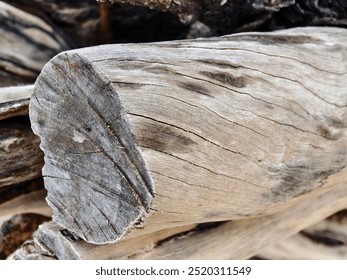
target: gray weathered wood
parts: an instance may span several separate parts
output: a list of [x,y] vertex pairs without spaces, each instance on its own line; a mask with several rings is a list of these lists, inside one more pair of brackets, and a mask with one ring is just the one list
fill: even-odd
[[98,29],[98,25],[100,20],[98,9],[98,3],[94,0],[52,0],[48,1],[42,0],[33,0],[29,1],[17,0],[6,0],[4,1],[30,14],[41,18],[55,28],[57,33],[64,34],[65,41],[69,42],[70,47],[95,45],[101,35],[102,37],[102,28]]
[[257,254],[263,249],[270,245],[286,238],[303,229],[320,221],[326,217],[346,207],[347,203],[347,196],[346,179],[341,183],[337,183],[336,187],[328,192],[297,203],[274,214],[266,216],[227,222],[218,227],[202,233],[196,233],[192,235],[187,235],[187,238],[173,239],[150,250],[132,256],[131,259],[247,259]]
[[312,197],[302,199],[275,214],[247,219],[212,224],[177,228],[163,230],[159,232],[137,236],[133,233],[126,236],[118,242],[113,244],[98,245],[90,244],[81,240],[72,240],[62,234],[63,228],[52,222],[41,225],[35,237],[34,242],[19,248],[12,257],[18,259],[41,259],[47,255],[59,259],[246,259],[262,252],[266,252],[265,248],[286,239],[290,236],[324,219],[347,206],[347,197],[346,178],[334,177],[334,183],[335,187],[327,192],[322,194],[315,193]]
[[43,164],[43,154],[39,147],[40,139],[32,132],[27,116],[19,120],[16,118],[10,118],[0,121],[0,189],[6,186],[13,185],[43,176],[41,171]]
[[347,145],[346,136],[347,30],[335,28],[301,28],[271,33],[250,33],[200,40],[146,44],[110,45],[64,52],[48,63],[37,80],[30,106],[30,115],[34,132],[40,136],[45,158],[43,173],[48,194],[47,202],[53,208],[53,220],[90,243],[111,243],[140,225],[153,231],[190,224],[243,218],[271,214],[302,198],[328,190],[325,183],[333,175],[347,176],[345,172]]
[[11,117],[28,115],[28,109],[29,101],[33,91],[34,85],[26,85],[28,86],[6,87],[0,88],[0,120],[2,120]]
[[33,241],[30,244],[28,249],[26,245],[20,247],[11,258],[28,260],[29,259],[42,259],[42,255],[49,255],[54,258],[59,259],[77,260],[82,259],[114,259],[126,256],[136,255],[137,253],[152,249],[155,245],[160,243],[160,241],[191,230],[196,226],[192,225],[182,227],[163,230],[155,233],[134,238],[126,238],[119,243],[100,245],[89,244],[82,240],[75,240],[73,236],[70,236],[66,230],[53,222],[49,222],[40,225],[39,229],[34,235]]
[[62,34],[60,34],[40,18],[32,15],[10,5],[0,1],[0,36],[1,40],[0,55],[0,86],[16,85],[26,83],[32,83],[40,72],[44,64],[56,54],[64,50],[68,49],[68,45],[65,40]]

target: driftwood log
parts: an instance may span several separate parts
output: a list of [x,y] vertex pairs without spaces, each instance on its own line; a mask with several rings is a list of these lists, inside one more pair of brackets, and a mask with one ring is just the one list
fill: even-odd
[[33,89],[33,85],[1,88],[0,89],[0,160],[1,164],[0,175],[0,191],[5,186],[15,185],[24,182],[38,178],[42,176],[41,169],[43,165],[43,154],[39,147],[39,138],[31,131],[28,115],[28,105]]
[[76,0],[72,1],[68,0],[52,0],[48,1],[38,0],[33,0],[29,1],[23,0],[5,0],[3,1],[20,8],[23,11],[40,18],[50,25],[55,28],[55,33],[64,34],[64,37],[69,44],[69,46],[75,48],[81,46],[95,45],[102,33],[98,26],[100,20],[99,15],[98,3],[94,0]]
[[55,29],[38,17],[32,15],[10,5],[0,1],[0,36],[1,40],[0,57],[0,86],[7,86],[34,82],[37,76],[45,63],[55,55],[60,52],[70,48],[63,35],[58,33]]
[[[27,243],[14,253],[12,259],[44,259],[48,256],[57,259],[246,259],[258,254],[263,257],[270,255],[265,248],[270,245],[277,243],[305,228],[318,222],[345,207],[347,203],[346,177],[341,182],[337,176],[333,182],[334,188],[323,194],[317,194],[297,202],[277,213],[267,216],[224,222],[186,226],[178,228],[167,229],[154,233],[140,235],[145,231],[141,230],[127,235],[117,243],[101,245],[90,244],[82,240],[76,239],[63,228],[52,222],[41,225],[33,241]],[[343,258],[342,254],[337,258]]]
[[26,240],[30,237],[33,231],[37,229],[37,226],[43,222],[48,220],[51,215],[51,211],[45,202],[44,198],[46,194],[43,184],[41,169],[43,165],[43,154],[39,147],[39,138],[31,132],[28,114],[28,106],[34,85],[23,86],[0,88],[0,259],[4,259]]
[[24,123],[19,123],[12,119],[0,122],[0,159],[1,163],[0,178],[0,189],[4,186],[15,184],[41,177],[41,169],[43,165],[43,157],[42,152],[39,148],[39,139],[32,132],[28,121],[24,120]]
[[28,109],[29,101],[33,91],[34,85],[28,85],[26,86],[8,87],[0,88],[0,121],[7,118],[18,116],[28,116]]
[[52,208],[54,221],[75,235],[89,242],[98,244],[114,242],[128,232],[140,227],[149,232],[192,224],[245,218],[273,214],[302,199],[325,192],[334,187],[335,178],[346,179],[346,120],[347,32],[342,28],[302,28],[269,33],[247,33],[218,38],[163,43],[101,46],[65,52],[57,56],[46,65],[37,80],[30,104],[30,114],[33,131],[41,137],[41,147],[45,154],[44,179],[48,194],[47,201]]

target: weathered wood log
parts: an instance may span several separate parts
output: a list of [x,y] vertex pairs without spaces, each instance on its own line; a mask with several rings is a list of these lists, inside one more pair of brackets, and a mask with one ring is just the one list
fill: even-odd
[[130,256],[150,249],[163,240],[170,239],[174,236],[187,232],[195,228],[195,225],[184,226],[176,228],[166,229],[155,233],[134,238],[126,238],[119,243],[99,245],[90,244],[76,238],[63,228],[53,222],[48,222],[39,226],[39,230],[34,235],[33,241],[29,243],[29,247],[25,244],[18,249],[11,258],[28,260],[29,259],[43,259],[43,256],[48,255],[53,258],[60,259],[78,260],[79,259],[114,259],[120,256]]
[[7,86],[34,82],[44,64],[56,54],[64,50],[68,49],[68,45],[65,40],[62,34],[58,34],[55,29],[39,18],[24,12],[12,6],[0,1],[0,35],[1,39],[0,58],[0,86]]
[[43,165],[43,154],[39,147],[39,138],[32,133],[28,116],[28,109],[29,101],[33,91],[34,85],[0,88],[0,188],[11,185],[15,185],[19,183],[31,180],[42,176],[41,169]]
[[15,252],[13,259],[44,259],[48,254],[51,258],[64,259],[247,259],[263,251],[268,246],[278,242],[344,208],[347,203],[346,177],[340,183],[336,177],[335,188],[321,195],[316,193],[310,198],[303,199],[277,213],[272,215],[241,220],[178,228],[135,237],[133,232],[115,244],[98,245],[90,244],[81,240],[75,240],[61,227],[52,222],[41,225],[34,239],[35,241],[24,245]]
[[[277,213],[267,216],[228,222],[212,230],[187,236],[187,238],[174,239],[153,249],[152,251],[144,252],[130,257],[133,259],[247,259],[257,254],[264,248],[282,239],[284,239],[305,228],[320,221],[326,217],[346,206],[347,200],[347,190],[345,186],[346,181],[343,183],[326,193],[295,204]],[[337,203],[333,205],[328,205],[332,201]]]
[[318,259],[330,259],[334,260],[341,259],[347,259],[347,216],[345,211],[344,223],[342,220],[328,219],[306,229],[302,232],[264,249],[257,255],[261,258],[270,259],[305,259],[309,260]]
[[22,0],[6,0],[3,2],[7,2],[12,5],[13,5],[30,14],[35,15],[51,25],[56,27],[69,43],[73,48],[84,46],[94,45],[99,41],[100,31],[103,31],[98,28],[98,22],[100,21],[98,3],[94,0],[76,0],[72,1],[68,0],[52,0],[48,1],[40,0],[34,0],[30,1]]
[[28,109],[29,101],[33,91],[34,85],[28,85],[26,86],[8,87],[0,88],[0,120],[2,120],[11,117],[28,115]]
[[211,39],[151,44],[110,45],[64,52],[47,63],[37,80],[30,106],[30,115],[34,132],[40,136],[45,158],[43,173],[48,194],[47,201],[54,211],[53,220],[83,239],[93,243],[115,242],[128,231],[144,224],[153,231],[190,224],[243,218],[274,213],[298,199],[327,190],[324,183],[333,175],[347,176],[344,169],[347,161],[346,122],[347,30],[334,28],[302,28],[269,33],[251,33]]
[[[34,135],[30,127],[28,116],[24,117],[10,118],[0,121],[0,190],[5,186],[14,185],[22,182],[29,181],[42,176],[41,170],[43,165],[43,154],[39,147],[40,139],[35,135]],[[16,112],[21,113],[22,109]],[[20,100],[18,104],[23,104]]]

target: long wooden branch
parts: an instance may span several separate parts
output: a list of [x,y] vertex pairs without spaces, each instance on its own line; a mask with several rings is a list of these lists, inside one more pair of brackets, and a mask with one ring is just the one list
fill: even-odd
[[202,40],[146,44],[110,45],[64,52],[48,63],[37,80],[30,106],[30,115],[34,132],[40,136],[45,158],[43,173],[48,194],[47,201],[54,211],[53,220],[86,241],[99,244],[113,242],[134,228],[144,226],[152,231],[191,224],[267,215],[281,210],[289,204],[318,192],[325,192],[331,176],[347,176],[344,168],[347,162],[346,120],[347,30],[334,28],[302,28],[269,33],[250,33]]
[[18,259],[43,259],[48,255],[53,258],[62,259],[246,259],[262,252],[266,252],[265,248],[286,239],[290,236],[324,219],[334,213],[346,207],[347,203],[347,179],[335,178],[334,188],[323,194],[316,194],[311,197],[295,203],[279,212],[271,215],[208,225],[202,225],[169,229],[158,232],[136,236],[136,234],[130,234],[118,242],[113,244],[98,245],[90,244],[81,240],[77,240],[61,227],[52,222],[41,225],[34,242],[25,245],[18,249],[12,257]]
[[[130,256],[133,259],[247,259],[255,255],[264,248],[276,242],[286,238],[307,227],[318,222],[336,212],[347,206],[347,191],[345,182],[334,189],[322,195],[317,196],[292,206],[277,213],[267,216],[228,222],[209,231],[189,235],[185,238],[173,239],[146,252],[142,252],[137,255]],[[331,201],[335,201],[333,205],[328,205]]]

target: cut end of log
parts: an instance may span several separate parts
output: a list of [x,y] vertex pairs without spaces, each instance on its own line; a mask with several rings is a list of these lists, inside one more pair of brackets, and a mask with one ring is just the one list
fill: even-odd
[[[44,68],[37,81],[29,109],[33,132],[41,138],[41,148],[45,154],[45,164],[43,170],[45,185],[48,191],[47,201],[53,210],[53,220],[87,242],[98,244],[111,243],[116,241],[126,233],[128,229],[142,222],[150,213],[150,208],[154,193],[152,179],[146,166],[131,130],[127,116],[119,97],[110,85],[87,60],[73,52],[64,52],[52,59]],[[108,107],[114,110],[104,110]]]

